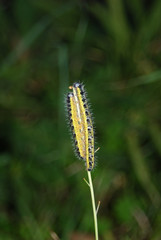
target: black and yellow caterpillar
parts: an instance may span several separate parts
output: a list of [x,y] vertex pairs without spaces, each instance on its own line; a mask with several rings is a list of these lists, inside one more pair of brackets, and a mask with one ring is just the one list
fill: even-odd
[[86,164],[86,170],[90,171],[94,168],[95,162],[94,151],[95,153],[94,146],[94,132],[91,114],[89,110],[88,102],[86,96],[86,92],[85,92],[83,84],[79,83],[75,83],[71,86],[68,88],[74,91],[68,93],[66,98],[68,115],[74,141],[76,150],[78,157],[84,160]]

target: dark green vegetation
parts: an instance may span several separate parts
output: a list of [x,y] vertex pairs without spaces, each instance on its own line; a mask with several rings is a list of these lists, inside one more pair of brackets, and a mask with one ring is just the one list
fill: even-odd
[[97,155],[98,161],[96,169],[92,172],[97,200],[101,201],[99,213],[99,232],[102,240],[159,240],[161,235],[161,110],[161,1],[119,0],[100,1],[16,0],[3,0],[0,4],[0,130],[0,240],[56,240],[54,232],[63,240],[89,240],[94,232],[92,211],[89,188],[83,180],[86,175],[84,163],[75,158],[65,120],[64,103],[64,96],[68,91],[68,86],[79,79],[84,82],[91,102],[95,120],[97,143],[100,149]]

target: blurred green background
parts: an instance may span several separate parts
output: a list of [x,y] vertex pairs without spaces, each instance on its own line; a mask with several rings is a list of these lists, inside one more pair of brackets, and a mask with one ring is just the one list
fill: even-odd
[[1,0],[0,5],[0,175],[0,240],[58,240],[58,238],[65,240],[89,240],[94,239],[93,219],[89,188],[83,180],[86,175],[84,163],[75,158],[66,119],[67,118],[64,108],[64,96],[69,91],[68,86],[79,80],[85,84],[92,107],[94,117],[96,133],[96,144],[100,149],[97,154],[97,166],[92,173],[95,189],[96,199],[102,201],[98,215],[100,240],[161,240],[161,234],[161,126],[161,0],[141,0],[103,0],[69,1],[47,0]]

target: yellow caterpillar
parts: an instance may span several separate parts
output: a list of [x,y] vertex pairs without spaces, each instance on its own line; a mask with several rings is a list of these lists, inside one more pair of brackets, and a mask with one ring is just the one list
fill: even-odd
[[86,170],[91,171],[94,167],[95,163],[94,154],[95,150],[94,149],[94,133],[92,119],[87,100],[86,95],[83,84],[79,83],[75,83],[71,86],[68,88],[74,91],[67,94],[67,108],[69,117],[70,125],[72,132],[76,149],[76,154],[77,152],[78,157],[84,160],[86,164]]

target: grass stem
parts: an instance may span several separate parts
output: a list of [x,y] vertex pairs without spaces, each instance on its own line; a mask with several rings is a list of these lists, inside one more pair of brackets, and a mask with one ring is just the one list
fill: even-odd
[[97,214],[95,202],[95,198],[94,193],[93,184],[91,176],[91,172],[89,171],[87,171],[88,174],[89,184],[91,195],[92,204],[93,212],[94,221],[95,233],[95,240],[98,240],[98,227],[97,218]]

